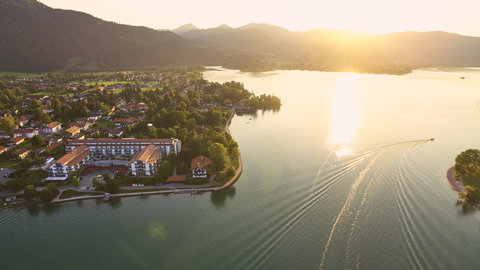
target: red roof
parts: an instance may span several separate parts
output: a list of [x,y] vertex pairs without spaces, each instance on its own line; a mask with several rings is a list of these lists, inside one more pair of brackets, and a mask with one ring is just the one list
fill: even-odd
[[171,176],[169,177],[168,178],[166,182],[168,183],[173,182],[185,182],[186,178],[185,176]]
[[202,155],[201,155],[192,159],[191,164],[191,170],[193,170],[197,168],[207,169],[211,163],[211,161],[209,158]]

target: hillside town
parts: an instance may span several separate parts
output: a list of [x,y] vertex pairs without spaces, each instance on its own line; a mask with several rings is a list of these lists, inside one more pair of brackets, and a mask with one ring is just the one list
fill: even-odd
[[177,69],[152,72],[128,72],[77,74],[46,74],[24,77],[1,77],[0,85],[0,181],[2,204],[6,206],[13,202],[37,200],[45,202],[58,198],[97,192],[116,192],[138,186],[156,188],[171,184],[190,186],[203,185],[215,186],[224,183],[238,167],[239,152],[237,143],[224,129],[234,113],[254,113],[259,109],[280,109],[280,100],[276,97],[268,95],[256,96],[244,88],[241,83],[231,82],[222,84],[205,81],[198,70]]

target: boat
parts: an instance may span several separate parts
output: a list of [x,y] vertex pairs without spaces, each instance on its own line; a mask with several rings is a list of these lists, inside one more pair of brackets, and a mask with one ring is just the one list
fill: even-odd
[[434,139],[435,138],[430,138],[430,142],[431,140],[433,143]]
[[460,79],[465,79],[465,77],[461,76]]
[[105,193],[104,196],[103,201],[108,201],[110,198],[110,193]]

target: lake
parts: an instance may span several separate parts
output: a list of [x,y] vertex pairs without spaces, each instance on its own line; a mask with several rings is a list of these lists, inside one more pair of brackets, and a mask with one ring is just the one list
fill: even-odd
[[457,195],[449,186],[445,176],[456,155],[467,148],[480,148],[480,69],[417,70],[408,75],[400,76],[300,71],[282,71],[251,73],[215,68],[204,73],[206,79],[219,82],[239,81],[256,94],[275,94],[282,99],[282,110],[234,117],[230,129],[239,146],[244,164],[243,174],[233,188],[218,193],[161,195],[117,199],[107,203],[91,200],[47,206],[35,206],[1,210],[0,215],[1,269],[354,269],[480,269],[479,246],[480,214],[470,206],[457,202]]

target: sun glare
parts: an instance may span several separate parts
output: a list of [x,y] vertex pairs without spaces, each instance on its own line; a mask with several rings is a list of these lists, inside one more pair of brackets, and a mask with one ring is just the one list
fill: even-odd
[[335,91],[333,95],[333,99],[331,115],[331,124],[330,141],[336,155],[339,156],[351,155],[353,153],[352,149],[352,143],[357,134],[357,130],[360,125],[360,113],[361,109],[359,75],[355,73],[343,73],[338,77]]

